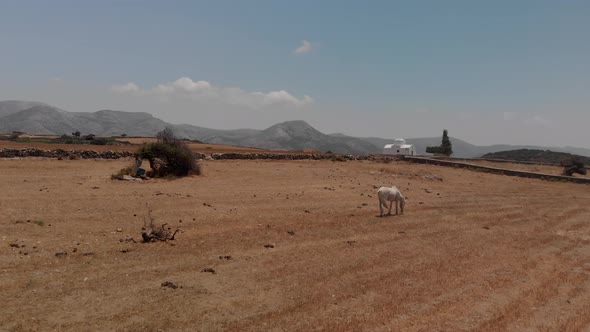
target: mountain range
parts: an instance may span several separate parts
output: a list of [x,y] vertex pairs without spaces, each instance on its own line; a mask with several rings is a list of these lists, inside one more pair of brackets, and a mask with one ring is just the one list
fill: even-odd
[[[205,128],[187,124],[171,124],[144,112],[132,112],[105,110],[94,112],[69,112],[41,102],[21,101],[0,101],[0,133],[8,133],[18,131],[31,134],[60,135],[79,131],[83,134],[94,134],[100,136],[116,136],[124,134],[131,136],[152,136],[167,127],[171,127],[177,136],[209,143],[286,150],[315,150],[326,152],[361,154],[380,153],[384,145],[393,142],[393,138],[363,137],[353,137],[342,134],[324,134],[303,121],[289,121],[277,124],[263,130],[245,129],[224,130]],[[477,146],[456,138],[451,138],[455,157],[479,157],[487,153],[519,149],[540,149],[571,153],[590,157],[590,149],[570,147],[555,147],[508,145]],[[406,139],[407,143],[415,145],[417,153],[421,154],[425,153],[426,147],[440,145],[441,137],[420,138]]]

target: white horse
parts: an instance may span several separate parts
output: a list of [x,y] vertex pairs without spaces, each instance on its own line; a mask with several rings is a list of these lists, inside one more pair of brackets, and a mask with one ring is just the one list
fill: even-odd
[[380,212],[380,216],[383,217],[383,207],[387,208],[387,202],[390,201],[388,215],[391,215],[392,205],[395,200],[396,206],[396,215],[398,215],[398,202],[401,209],[401,215],[404,211],[405,202],[405,198],[402,194],[397,187],[393,186],[394,187],[381,187],[378,191],[378,195]]

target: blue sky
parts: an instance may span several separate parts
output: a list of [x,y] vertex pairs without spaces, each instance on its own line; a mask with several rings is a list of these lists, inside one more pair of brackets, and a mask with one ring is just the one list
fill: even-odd
[[406,137],[439,136],[444,126],[452,135],[480,145],[498,143],[590,146],[590,134],[586,133],[590,101],[590,1],[184,1],[2,1],[0,9],[0,100],[16,99],[40,100],[71,111],[92,111],[103,109],[146,111],[171,122],[221,128],[262,128],[283,120],[304,119],[323,132],[341,132],[359,136]]

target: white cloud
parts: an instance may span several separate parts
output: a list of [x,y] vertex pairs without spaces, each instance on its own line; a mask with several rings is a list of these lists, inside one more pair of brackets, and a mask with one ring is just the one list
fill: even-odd
[[299,55],[308,53],[312,50],[313,46],[312,45],[309,41],[305,40],[303,40],[302,43],[302,45],[294,50],[294,53]]
[[172,82],[167,82],[158,84],[153,88],[149,90],[144,90],[134,83],[129,83],[122,85],[116,85],[111,88],[112,92],[123,93],[131,93],[145,95],[154,96],[163,101],[177,99],[190,100],[194,102],[201,102],[225,104],[241,107],[258,108],[277,105],[296,106],[303,106],[314,103],[313,98],[305,94],[302,98],[298,98],[284,90],[266,92],[249,92],[237,87],[226,87],[214,86],[206,81],[194,81],[188,77],[182,77]]
[[267,105],[286,103],[286,104],[301,105],[310,104],[314,102],[313,98],[305,94],[302,99],[298,99],[290,94],[284,90],[274,91],[268,93],[254,92],[253,94],[262,98],[262,102]]
[[125,84],[119,85],[115,85],[111,87],[112,92],[123,93],[137,93],[141,91],[139,87],[134,83],[130,82]]

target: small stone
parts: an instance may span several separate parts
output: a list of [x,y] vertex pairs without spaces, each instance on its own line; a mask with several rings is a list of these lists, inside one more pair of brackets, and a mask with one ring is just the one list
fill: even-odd
[[177,289],[178,287],[178,286],[171,282],[167,281],[161,283],[161,287],[166,287],[174,289]]

